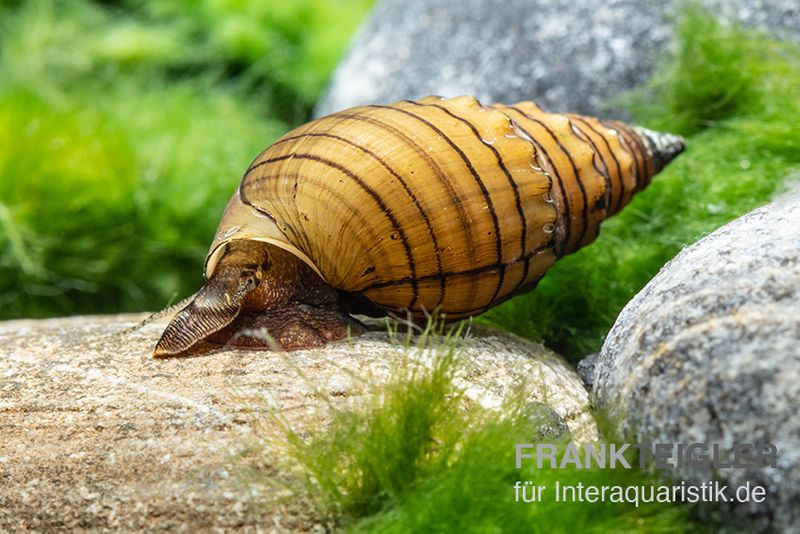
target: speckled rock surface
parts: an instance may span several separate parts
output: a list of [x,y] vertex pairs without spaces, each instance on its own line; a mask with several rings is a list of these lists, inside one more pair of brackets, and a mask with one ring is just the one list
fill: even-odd
[[[765,504],[736,506],[734,518],[754,517],[756,527],[793,531],[800,529],[800,418],[796,417],[800,402],[800,196],[794,195],[754,211],[706,237],[674,258],[623,310],[607,338],[597,363],[593,392],[598,407],[609,411],[623,435],[638,442],[687,443],[718,443],[727,451],[736,443],[768,442],[778,446],[777,467],[762,469],[720,469],[718,476],[734,485],[750,480],[768,488]],[[707,472],[685,471],[680,474],[688,480],[706,480]]]
[[[605,109],[608,99],[647,80],[657,57],[671,41],[672,29],[668,21],[680,2],[613,0],[609,2],[521,0],[382,0],[358,33],[349,52],[336,71],[329,91],[315,110],[318,116],[360,104],[385,103],[434,94],[444,96],[473,95],[484,103],[535,100],[549,111],[569,111],[623,118],[618,110]],[[800,5],[794,0],[702,0],[716,12],[776,32],[780,36],[800,40]]]
[[[85,529],[202,531],[250,527],[269,532],[306,531],[315,527],[307,502],[264,503],[263,487],[240,475],[265,458],[246,454],[254,439],[254,424],[264,424],[263,410],[278,410],[297,431],[324,423],[327,411],[314,391],[328,392],[333,403],[357,402],[365,387],[359,377],[381,381],[400,357],[410,356],[424,362],[427,353],[390,343],[384,332],[374,332],[318,350],[282,353],[228,350],[195,358],[154,360],[149,355],[164,325],[156,323],[123,337],[117,334],[143,317],[132,315],[4,322],[0,328],[0,531]],[[459,380],[470,397],[488,406],[497,406],[504,394],[528,376],[531,401],[547,403],[577,441],[596,439],[597,433],[580,380],[563,359],[541,347],[491,330],[482,330],[465,342],[466,364]],[[280,478],[280,462],[265,467]]]

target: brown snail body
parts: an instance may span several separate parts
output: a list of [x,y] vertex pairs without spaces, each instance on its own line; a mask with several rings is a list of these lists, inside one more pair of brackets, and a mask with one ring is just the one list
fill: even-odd
[[[624,207],[684,146],[679,137],[585,116],[546,113],[533,103],[484,106],[472,97],[445,99],[430,97],[418,101],[353,108],[319,119],[291,131],[260,154],[250,166],[225,211],[205,263],[206,284],[170,324],[156,347],[155,355],[179,354],[204,338],[222,344],[259,345],[254,335],[240,335],[241,330],[262,326],[285,348],[300,348],[340,337],[359,325],[348,318],[346,311],[375,311],[422,317],[436,309],[451,320],[478,314],[512,296],[530,290],[558,258],[594,241],[601,222]],[[307,326],[317,317],[323,325]],[[280,288],[265,293],[262,286]]]

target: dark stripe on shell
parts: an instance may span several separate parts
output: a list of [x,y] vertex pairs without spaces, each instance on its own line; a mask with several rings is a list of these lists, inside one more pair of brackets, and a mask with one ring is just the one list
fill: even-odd
[[[552,242],[547,244],[541,245],[524,255],[507,262],[500,264],[492,264],[461,271],[422,276],[416,281],[421,282],[435,280],[440,276],[449,279],[467,276],[474,276],[487,273],[501,268],[506,269],[511,266],[522,262],[529,261],[535,256],[543,252],[552,247]],[[376,289],[405,285],[411,283],[410,277],[406,277],[402,279],[375,283],[361,289],[360,292],[364,293]],[[470,310],[450,311],[448,312],[459,314],[467,312],[480,312],[496,305],[497,302],[493,301],[484,306]],[[444,309],[439,311],[447,313]]]
[[[632,148],[629,144],[626,137],[621,130],[614,125],[608,122],[602,121],[602,124],[606,127],[616,132],[622,149],[627,152],[633,161],[631,168],[634,181],[634,187],[631,193],[631,198],[638,189],[639,179],[638,175],[640,171],[639,162],[636,153],[637,151]],[[623,198],[620,202],[620,209],[624,201]]]
[[623,126],[633,139],[635,144],[639,147],[639,149],[644,168],[644,183],[641,183],[640,190],[645,188],[650,183],[652,176],[650,169],[652,161],[652,156],[643,143],[640,135],[626,124],[623,123]]
[[[638,131],[630,129],[635,137],[636,141],[639,143],[648,162],[654,166],[654,156],[656,153],[656,148],[649,136],[644,135],[640,135]],[[647,179],[645,185],[641,188],[643,188],[650,184],[654,175],[651,174],[649,169],[650,165],[648,165]]]
[[620,136],[628,150],[634,160],[636,167],[636,172],[634,176],[635,182],[635,187],[634,192],[639,191],[644,187],[644,183],[647,178],[647,168],[644,159],[645,155],[641,152],[641,148],[635,136],[631,139],[631,131],[626,128],[622,123],[615,121],[614,128],[619,132]]
[[[466,250],[471,251],[475,250],[474,237],[469,228],[466,212],[460,198],[449,179],[434,158],[433,158],[411,138],[401,130],[377,118],[365,115],[343,112],[339,112],[334,115],[375,125],[387,130],[401,139],[416,152],[419,156],[425,160],[436,175],[440,185],[447,191],[457,212],[459,227],[465,230]],[[441,298],[437,304],[437,308],[444,300],[445,289],[443,285]],[[385,108],[401,111],[396,108],[383,106]],[[369,106],[375,109],[381,106]]]
[[[372,236],[377,240],[377,233],[369,224],[369,220],[363,215],[363,210],[348,203],[348,199],[343,196],[335,188],[327,186],[327,183],[314,180],[314,184],[315,189],[322,191],[338,201],[342,207],[347,211],[349,215],[358,220],[360,227],[366,228],[370,228]],[[240,191],[240,197],[243,203],[266,216],[275,223],[278,228],[285,232],[289,230],[270,213],[260,206],[251,201]],[[296,173],[280,173],[270,175],[263,177],[267,180],[279,178],[296,179],[300,176]],[[310,244],[306,238],[304,247],[299,247],[307,254],[311,249]],[[295,239],[299,241],[300,236],[294,235]]]
[[[267,159],[254,166],[251,170],[266,164],[273,163],[289,159],[300,159],[314,161],[335,169],[346,175],[362,188],[366,193],[370,195],[380,209],[389,220],[393,228],[398,234],[405,250],[409,266],[409,271],[411,274],[413,295],[412,302],[416,301],[419,297],[418,286],[416,279],[416,267],[411,248],[404,230],[397,220],[394,214],[377,193],[374,189],[373,189],[354,173],[339,163],[311,154],[293,153],[286,155]],[[253,180],[246,185],[250,186],[266,179],[269,179],[265,177],[260,177]]]
[[[538,124],[545,129],[552,139],[567,158],[571,166],[577,183],[583,199],[583,207],[581,220],[582,222],[582,229],[579,237],[576,243],[579,248],[585,237],[588,229],[588,221],[589,211],[587,194],[578,169],[570,152],[563,145],[552,130],[542,121],[529,115],[524,115],[530,120]],[[567,217],[568,224],[571,220]]]
[[[561,179],[549,155],[546,151],[524,127],[508,115],[512,125],[524,134],[534,147],[534,157],[537,152],[541,151],[549,163],[556,173],[556,177],[561,184]],[[529,274],[530,257],[526,257],[525,262],[523,277],[521,281],[509,295],[513,295],[523,286],[530,283],[526,280]],[[557,257],[559,256],[559,252],[557,248],[556,232],[554,231],[548,243],[544,248],[553,248]],[[548,192],[552,195],[553,189],[553,180],[549,173],[542,173],[546,176],[550,185]],[[556,212],[556,226],[558,225],[561,215],[558,210],[554,208]],[[564,197],[567,214],[569,208]],[[501,108],[495,108],[504,113],[506,112]],[[519,113],[521,113],[516,108],[510,107]],[[563,186],[561,189],[563,194]]]
[[[380,109],[389,109],[399,112],[416,119],[427,126],[432,130],[452,148],[456,151],[470,172],[475,182],[479,187],[485,199],[492,218],[495,231],[495,238],[497,242],[496,252],[497,256],[497,263],[502,262],[502,254],[501,239],[498,219],[490,197],[486,188],[479,175],[466,155],[444,132],[428,120],[405,109],[391,106],[375,105],[369,107]],[[502,287],[504,279],[504,268],[499,275],[498,287]]]
[[639,136],[625,125],[620,122],[619,126],[625,132],[627,140],[635,146],[630,147],[634,150],[637,163],[641,162],[640,171],[637,182],[637,191],[642,190],[647,184],[648,174],[647,157],[647,153],[639,138]]
[[[564,220],[568,223],[564,225],[565,231],[563,241],[564,245],[557,246],[557,257],[563,256],[563,248],[568,242],[571,234],[570,215],[570,208],[566,193],[565,187],[558,168],[554,163],[547,150],[539,143],[535,139],[535,137],[528,132],[518,123],[520,128],[532,141],[537,151],[543,154],[549,166],[555,174],[561,195],[564,208]],[[514,106],[508,106],[512,109],[527,119],[531,119],[528,115],[518,108]]]
[[[499,166],[505,175],[514,195],[516,208],[522,225],[521,234],[520,255],[524,255],[526,251],[528,226],[524,212],[518,186],[512,177],[499,151],[492,145],[485,143],[477,128],[468,120],[453,113],[444,107],[436,104],[420,104],[409,101],[405,101],[418,105],[426,105],[440,109],[445,112],[450,116],[462,122],[467,125],[481,144],[489,149],[494,155]],[[522,285],[527,277],[528,271],[528,264],[526,263],[524,267],[524,272],[522,278],[516,285],[514,291]],[[502,255],[502,242],[498,227],[496,236],[498,249],[498,254]],[[501,277],[501,283],[497,287],[493,296],[491,302],[495,301],[502,287],[502,282],[505,272]],[[509,121],[509,128],[511,127],[510,119],[507,115],[503,114]],[[494,211],[490,202],[490,211]]]
[[[578,138],[589,144],[593,152],[592,163],[595,170],[604,178],[605,184],[605,190],[603,194],[604,205],[603,207],[607,212],[610,205],[611,193],[612,193],[610,177],[608,171],[608,166],[597,146],[589,135],[583,130],[570,118],[568,118],[570,125],[574,130]],[[598,157],[605,170],[601,169],[598,165]],[[609,200],[606,203],[606,195]]]
[[[327,133],[315,132],[308,132],[294,136],[283,138],[273,144],[275,145],[291,141],[306,137],[319,137],[333,139],[359,150],[373,158],[391,174],[397,179],[403,189],[417,209],[426,226],[436,254],[437,268],[438,272],[443,272],[441,256],[437,238],[436,237],[429,218],[427,214],[424,210],[404,179],[395,170],[389,166],[387,162],[377,154],[370,150],[357,144],[350,140],[337,135]],[[439,304],[443,301],[445,288],[444,279],[441,282],[441,292]],[[417,304],[416,300],[408,306],[412,308]]]
[[[619,196],[617,200],[617,206],[614,208],[609,207],[611,214],[618,212],[621,208],[621,203],[625,192],[625,188],[621,166],[614,152],[611,148],[606,135],[596,129],[587,121],[582,118],[576,118],[578,119],[601,138],[613,160],[617,169],[617,174],[621,188]],[[613,183],[612,185],[612,193],[611,198],[614,199],[613,190]]]

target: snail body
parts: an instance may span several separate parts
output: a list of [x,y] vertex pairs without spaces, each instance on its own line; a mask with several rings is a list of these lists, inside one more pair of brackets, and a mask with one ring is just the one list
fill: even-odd
[[[586,116],[546,113],[533,103],[484,106],[472,97],[430,98],[354,108],[323,117],[291,131],[262,152],[249,167],[225,211],[205,263],[206,284],[170,324],[156,347],[155,355],[178,354],[204,339],[222,343],[260,345],[252,335],[241,335],[241,329],[262,326],[285,348],[299,348],[323,343],[360,329],[347,312],[406,314],[421,318],[435,309],[450,320],[476,315],[514,295],[531,290],[557,259],[594,241],[601,222],[623,208],[684,146],[679,137]],[[262,286],[284,288],[265,296]],[[286,315],[284,328],[275,324],[275,318]]]

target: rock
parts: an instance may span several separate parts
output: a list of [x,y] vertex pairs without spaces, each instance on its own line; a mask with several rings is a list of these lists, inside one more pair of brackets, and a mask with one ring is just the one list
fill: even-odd
[[[619,110],[605,108],[609,99],[647,80],[659,55],[673,37],[670,20],[680,2],[596,2],[589,0],[549,2],[541,0],[420,0],[412,3],[402,0],[382,0],[359,31],[347,55],[334,74],[330,88],[315,110],[318,116],[357,105],[417,98],[433,94],[444,96],[471,95],[486,103],[534,100],[550,111],[568,111],[627,119]],[[758,1],[748,0],[705,0],[701,3],[724,15],[777,32],[780,36],[800,40],[800,8],[795,0]]]
[[[281,462],[248,453],[256,439],[253,426],[270,431],[266,410],[278,411],[296,431],[320,426],[326,420],[326,404],[316,396],[317,389],[328,395],[333,404],[356,403],[365,391],[360,377],[380,382],[402,358],[409,357],[423,363],[428,354],[390,342],[385,332],[374,332],[318,350],[286,354],[250,351],[223,351],[202,357],[155,360],[149,356],[164,324],[152,324],[132,334],[119,335],[143,316],[121,316],[11,321],[0,324],[0,531],[89,529],[201,531],[249,527],[278,531],[306,531],[319,527],[309,505],[295,500],[263,503],[264,487],[248,482],[243,474],[255,466],[281,477]],[[597,439],[597,430],[588,409],[587,394],[575,373],[563,359],[540,346],[485,328],[464,342],[465,371],[457,378],[470,397],[488,406],[498,406],[501,398],[527,376],[530,384],[530,401],[547,404],[578,442]]]
[[[754,517],[756,527],[793,531],[800,529],[800,418],[796,417],[800,401],[800,194],[764,206],[729,224],[680,253],[623,309],[602,348],[594,380],[594,395],[597,408],[608,412],[622,436],[635,442],[688,443],[716,443],[729,452],[734,443],[766,442],[778,446],[776,468],[722,469],[716,474],[731,487],[749,481],[768,488],[766,503],[735,506],[733,518]],[[684,469],[677,472],[683,479],[697,482],[707,480],[708,472]]]
[[599,353],[594,353],[585,357],[579,361],[576,367],[576,370],[588,391],[592,391],[594,386],[593,382],[596,371],[596,367],[599,357]]

